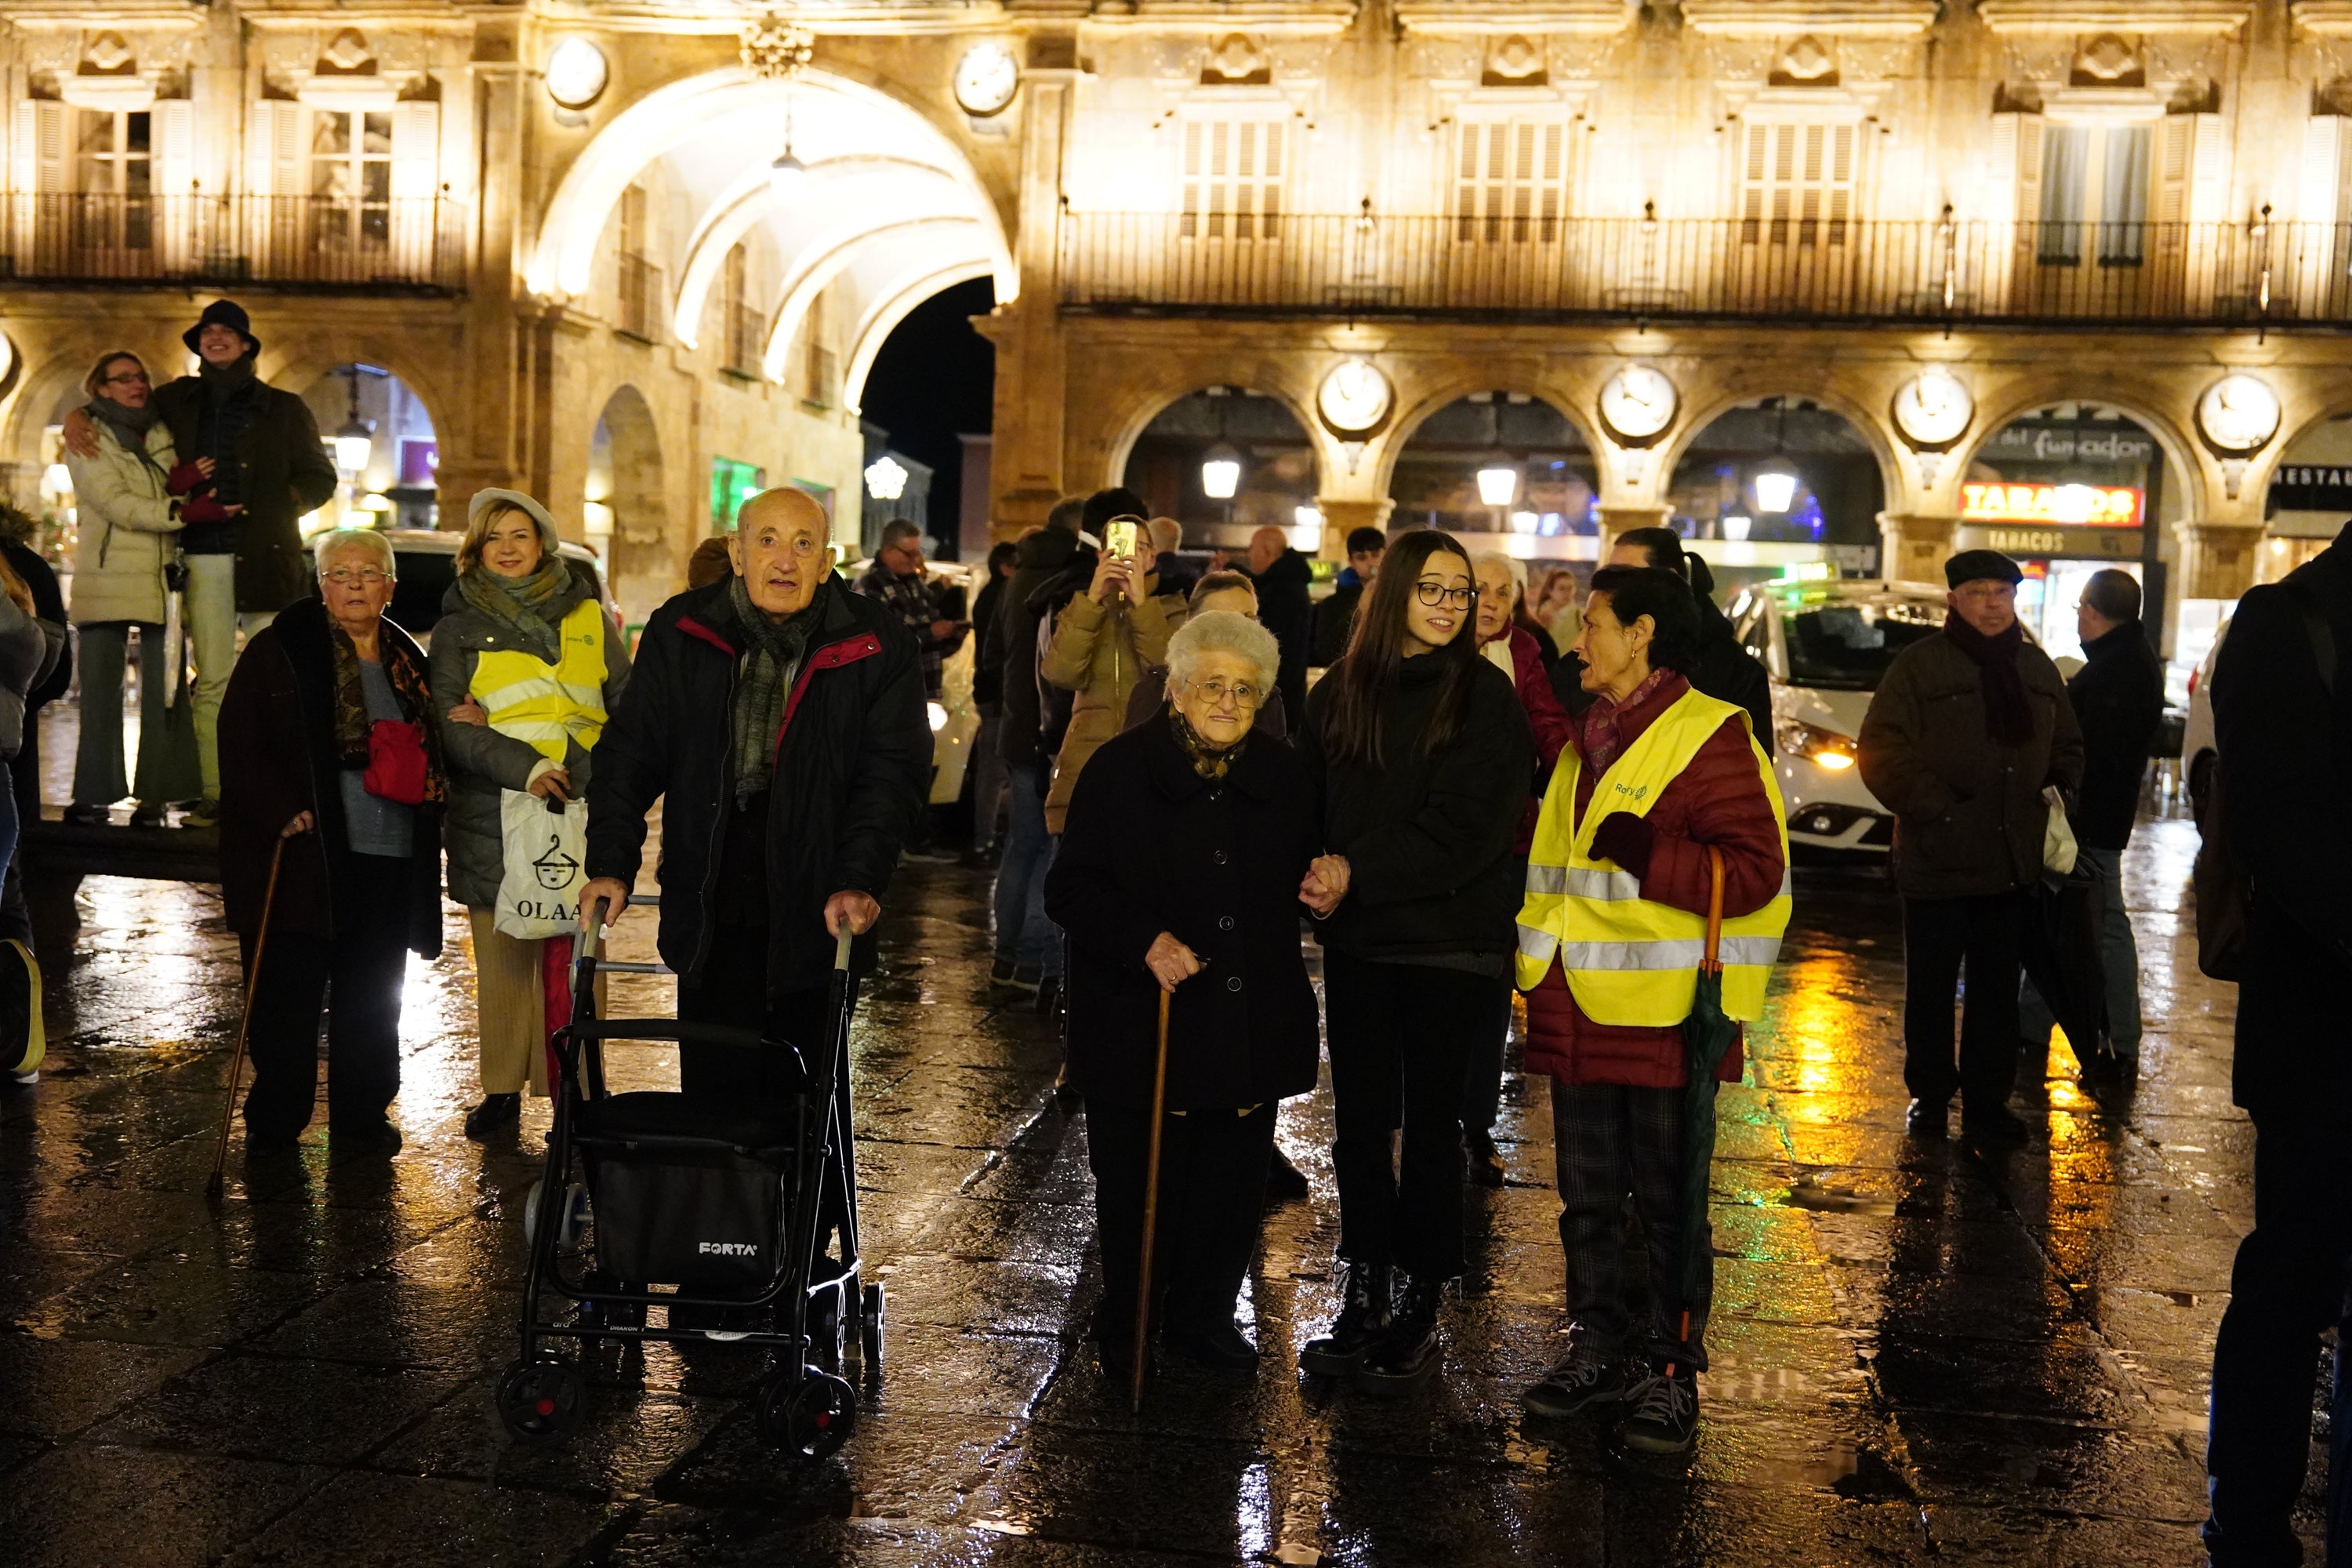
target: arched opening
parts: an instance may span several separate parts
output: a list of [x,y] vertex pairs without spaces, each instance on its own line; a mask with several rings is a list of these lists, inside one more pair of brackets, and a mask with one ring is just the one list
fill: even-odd
[[2352,518],[2352,412],[2346,411],[2305,427],[2287,444],[2270,479],[2265,499],[2265,541],[2256,561],[2255,580],[2260,583],[2276,582],[2326,549]]
[[1862,574],[1874,564],[1879,538],[1877,517],[1885,506],[1885,480],[1877,455],[1856,426],[1841,413],[1801,397],[1773,396],[1744,403],[1721,412],[1699,429],[1679,454],[1665,492],[1671,524],[1716,565],[1718,581],[1737,583],[1826,563],[1834,572]]
[[1173,518],[1183,526],[1187,545],[1241,550],[1258,528],[1272,526],[1286,530],[1294,546],[1311,553],[1320,546],[1321,521],[1317,503],[1318,475],[1315,450],[1297,416],[1284,400],[1245,388],[1214,384],[1170,403],[1146,426],[1129,451],[1121,482],[1145,498],[1154,514]]
[[437,527],[437,437],[427,409],[414,389],[387,369],[358,361],[336,365],[306,386],[302,395],[340,477],[336,497],[303,520],[305,532],[336,525],[432,528]]
[[[593,435],[585,493],[584,531],[589,543],[608,564],[610,586],[625,625],[641,625],[662,602],[685,585],[672,544],[672,525],[666,499],[663,461],[653,415],[638,389],[624,384],[612,394],[599,415]],[[714,513],[721,509],[714,479]],[[724,508],[727,523],[732,524],[732,505]]]
[[861,386],[851,394],[867,445],[862,545],[868,555],[877,547],[881,527],[895,518],[914,521],[933,542],[937,559],[971,561],[984,558],[989,546],[989,464],[994,384],[994,347],[973,329],[971,319],[993,309],[993,289],[988,279],[977,278],[947,287],[903,311],[894,323],[870,322],[863,334],[880,337],[869,351]]
[[1552,405],[1527,395],[1496,391],[1474,394],[1441,407],[1423,420],[1400,447],[1390,481],[1392,527],[1434,527],[1454,532],[1502,534],[1508,552],[1528,559],[1592,560],[1597,549],[1598,471],[1593,453],[1579,430]]
[[2085,579],[2103,568],[2122,569],[2141,581],[2146,625],[2162,628],[2172,618],[2182,656],[2193,663],[2210,647],[2221,607],[2217,600],[2180,605],[2169,616],[2166,581],[2173,524],[2184,515],[2188,489],[2157,434],[2116,406],[2089,402],[2065,402],[2030,410],[1993,430],[1970,455],[1961,480],[1955,549],[1992,548],[2012,556],[2026,574],[2019,591],[2019,612],[2029,631],[2054,658],[2080,658],[2074,611]]

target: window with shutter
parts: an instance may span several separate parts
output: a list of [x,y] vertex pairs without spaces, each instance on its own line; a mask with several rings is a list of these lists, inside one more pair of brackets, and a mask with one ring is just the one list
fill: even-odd
[[801,332],[803,344],[802,400],[811,405],[830,407],[835,400],[837,382],[836,356],[832,341],[831,312],[826,290],[819,292],[811,300],[803,319]]
[[313,247],[327,251],[381,249],[390,245],[392,225],[393,115],[387,112],[313,109],[310,112],[308,193],[311,197],[310,223]]
[[75,197],[74,246],[89,258],[84,264],[110,275],[120,269],[100,258],[102,253],[149,250],[153,237],[152,115],[148,112],[80,109],[73,110],[71,181]]
[[1286,119],[1278,116],[1255,115],[1244,118],[1189,119],[1182,124],[1180,235],[1186,239],[1272,240],[1279,237],[1279,226],[1285,205]]
[[1457,122],[1452,202],[1457,242],[1466,244],[1552,244],[1559,239],[1567,198],[1567,125],[1563,120],[1518,117],[1486,119],[1465,117]]
[[721,276],[720,304],[725,367],[747,375],[758,374],[762,357],[763,320],[753,305],[750,294],[748,253],[740,242],[727,252]]
[[2153,161],[2153,132],[2147,126],[2099,128],[2061,124],[2049,127],[2044,134],[2039,189],[2037,260],[2043,266],[2075,266],[2091,255],[2102,266],[2139,266],[2145,258]]
[[1748,122],[1744,128],[1739,203],[1743,244],[1844,246],[1855,205],[1857,128],[1850,123]]
[[622,331],[650,341],[655,337],[655,317],[658,296],[658,275],[646,254],[650,244],[646,192],[634,184],[624,190],[619,210],[617,285],[618,301],[617,324]]

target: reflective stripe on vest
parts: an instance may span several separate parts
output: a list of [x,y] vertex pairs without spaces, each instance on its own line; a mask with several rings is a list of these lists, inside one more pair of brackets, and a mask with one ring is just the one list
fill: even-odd
[[525,742],[551,761],[562,763],[573,740],[584,750],[594,747],[607,717],[602,694],[606,672],[604,616],[600,605],[591,598],[573,607],[560,626],[559,658],[552,666],[531,651],[488,648],[479,654],[468,692],[487,711],[488,726],[499,733]]
[[[1704,952],[1705,917],[1641,898],[1640,878],[1591,854],[1598,822],[1618,810],[1643,816],[1727,720],[1736,716],[1746,731],[1746,710],[1689,690],[1656,718],[1597,781],[1582,821],[1572,820],[1580,761],[1572,747],[1563,752],[1546,797],[1530,853],[1526,899],[1518,916],[1517,984],[1530,991],[1558,961],[1580,1010],[1596,1023],[1632,1026],[1673,1026],[1688,1016]],[[1790,882],[1785,871],[1780,889],[1760,910],[1724,920],[1719,947],[1725,1010],[1733,1018],[1752,1019],[1761,1015],[1766,985],[1791,908]],[[1786,810],[1769,763],[1750,737],[1750,749],[1779,829],[1784,867],[1787,860]]]

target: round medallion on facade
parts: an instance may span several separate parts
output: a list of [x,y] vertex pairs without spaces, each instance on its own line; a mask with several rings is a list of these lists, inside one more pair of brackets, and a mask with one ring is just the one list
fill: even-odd
[[1351,359],[1338,364],[1325,376],[1318,391],[1317,406],[1321,419],[1338,435],[1355,437],[1373,432],[1386,420],[1393,406],[1393,387],[1384,374],[1368,360]]
[[544,67],[544,83],[551,100],[562,109],[579,110],[592,105],[603,93],[609,80],[609,66],[604,51],[586,37],[572,36],[562,38],[549,53]]
[[1652,366],[1637,363],[1622,366],[1602,384],[1598,401],[1601,416],[1611,434],[1628,446],[1653,441],[1670,426],[1678,410],[1679,393],[1667,375]]
[[971,116],[984,118],[1001,112],[1012,101],[1020,82],[1019,64],[1009,48],[1000,42],[983,41],[964,53],[954,72],[953,88],[957,103]]
[[2247,454],[2263,447],[2277,432],[2281,419],[2281,406],[2275,392],[2261,378],[2242,372],[2228,374],[2207,390],[2197,405],[2197,419],[2200,431],[2210,445],[2222,453]]
[[1933,451],[1946,449],[1966,434],[1975,413],[1972,395],[1960,378],[1942,364],[1927,366],[1896,391],[1892,414],[1899,432],[1916,450]]

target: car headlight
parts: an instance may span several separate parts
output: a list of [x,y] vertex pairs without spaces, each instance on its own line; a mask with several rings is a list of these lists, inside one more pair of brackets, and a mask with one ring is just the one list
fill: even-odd
[[948,721],[947,711],[942,704],[937,701],[931,701],[927,704],[928,717],[930,731],[936,734],[944,729]]
[[1792,719],[1776,720],[1775,731],[1779,750],[1785,755],[1799,757],[1832,771],[1853,768],[1857,761],[1854,740],[1841,733]]

